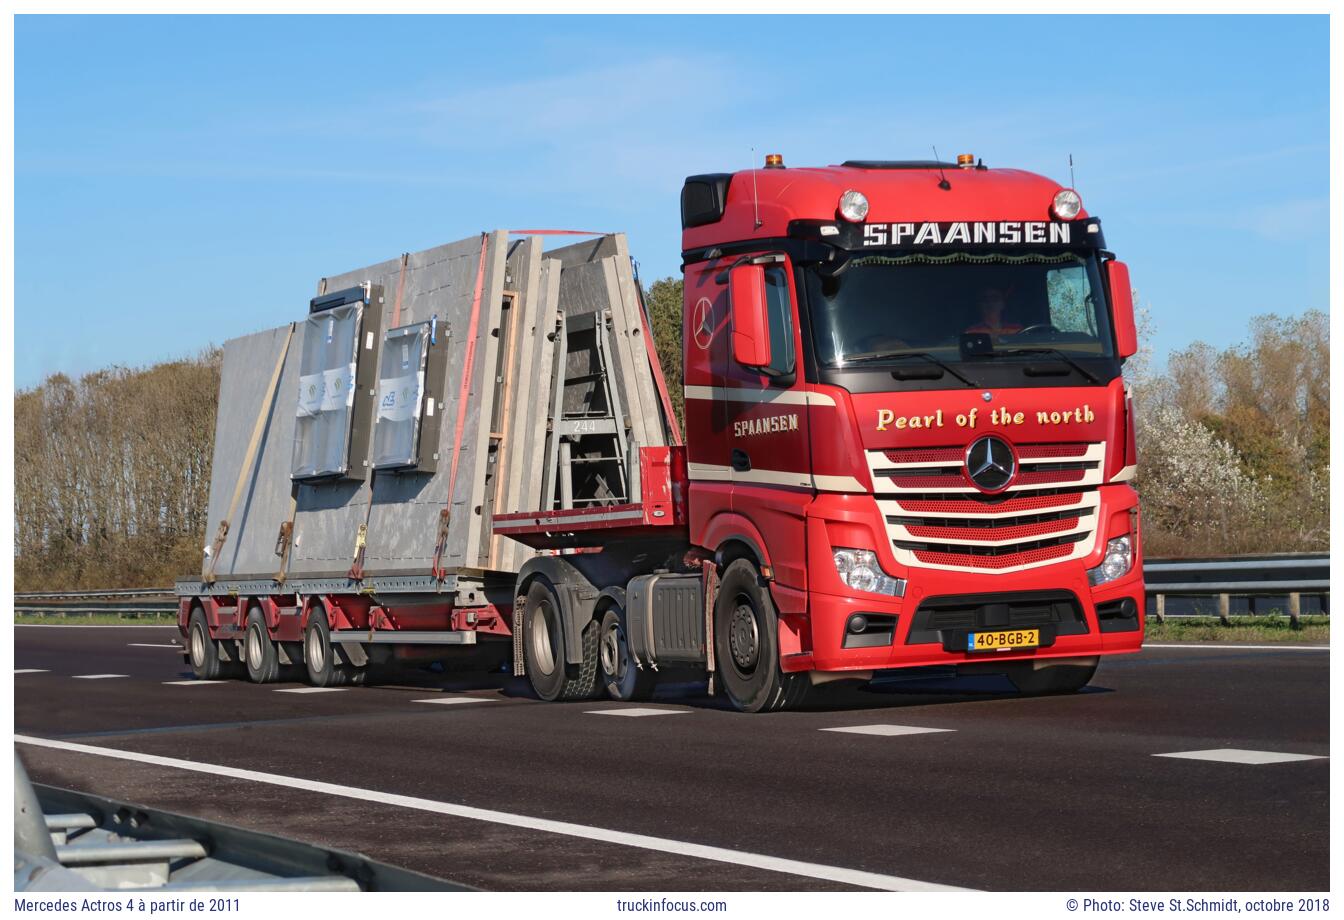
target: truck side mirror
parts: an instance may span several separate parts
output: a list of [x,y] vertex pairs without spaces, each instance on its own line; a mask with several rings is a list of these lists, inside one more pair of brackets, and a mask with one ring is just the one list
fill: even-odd
[[1106,265],[1117,347],[1120,359],[1127,358],[1135,354],[1138,348],[1132,292],[1128,267],[1124,262],[1110,261]]
[[757,264],[742,264],[732,268],[729,275],[729,294],[732,323],[732,345],[733,357],[738,363],[750,367],[767,367],[771,361],[767,302],[764,266]]

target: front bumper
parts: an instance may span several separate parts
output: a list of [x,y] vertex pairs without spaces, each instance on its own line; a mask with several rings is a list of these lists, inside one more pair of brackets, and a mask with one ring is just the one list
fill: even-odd
[[[898,566],[890,553],[884,553],[880,518],[866,523],[864,510],[850,499],[829,509],[820,502],[809,532],[810,561],[806,629],[798,630],[811,641],[782,659],[785,670],[854,671],[1051,658],[1086,658],[1139,651],[1145,631],[1141,541],[1138,535],[1135,493],[1128,486],[1103,488],[1101,520],[1108,523],[1098,530],[1096,545],[1084,558],[1007,573],[972,573]],[[851,592],[835,577],[829,551],[837,539],[859,540],[867,530],[888,574],[907,579],[903,597]],[[971,653],[963,649],[967,630],[1041,628],[1041,646],[1033,649]],[[1086,570],[1100,563],[1106,540],[1132,528],[1135,558],[1132,570],[1117,580],[1093,588]],[[856,613],[886,627],[895,619],[889,642],[856,644],[846,628]]]

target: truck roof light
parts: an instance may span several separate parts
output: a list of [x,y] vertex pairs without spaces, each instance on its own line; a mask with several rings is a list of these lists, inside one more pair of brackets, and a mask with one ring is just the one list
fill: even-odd
[[974,155],[969,153],[964,154],[959,154],[957,157],[957,165],[964,169],[969,169],[974,167]]
[[782,154],[767,154],[765,160],[765,168],[784,168],[784,164]]
[[1070,188],[1065,188],[1058,191],[1054,196],[1051,208],[1054,215],[1061,220],[1074,220],[1080,212],[1082,207],[1081,199],[1078,193]]
[[850,189],[842,193],[839,200],[838,209],[841,217],[850,222],[860,222],[866,217],[869,211],[869,203],[866,197],[861,192]]

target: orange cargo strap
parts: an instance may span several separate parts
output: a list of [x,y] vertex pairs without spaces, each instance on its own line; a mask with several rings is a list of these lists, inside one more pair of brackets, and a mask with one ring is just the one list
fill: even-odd
[[267,393],[257,417],[226,515],[220,522],[218,532],[203,572],[203,580],[210,585],[214,583],[217,564],[240,499],[252,468],[267,419],[270,415],[288,350],[292,340],[295,324],[291,323],[288,328],[284,342],[269,382]]
[[[365,577],[364,563],[368,529],[371,514],[376,470],[369,469],[366,493],[366,508],[363,521],[357,529],[352,564],[346,575],[351,579],[358,581]],[[403,253],[401,258],[391,323],[389,328],[394,329],[400,326],[403,297],[409,257],[409,253]]]
[[464,365],[458,394],[453,453],[451,462],[446,506],[441,512],[432,565],[432,575],[441,582],[447,573],[441,566],[442,555],[446,547],[449,517],[455,490],[455,484],[461,448],[461,440],[465,419],[465,412],[474,363],[481,301],[483,290],[489,235],[482,232],[478,265],[469,325],[467,332]]

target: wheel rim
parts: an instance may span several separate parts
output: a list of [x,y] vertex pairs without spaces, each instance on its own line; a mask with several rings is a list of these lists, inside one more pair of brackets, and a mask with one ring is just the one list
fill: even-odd
[[755,612],[745,598],[739,597],[738,603],[733,612],[729,627],[729,645],[734,664],[744,674],[753,673],[759,658],[759,634]]
[[538,606],[530,626],[530,640],[537,668],[544,674],[554,673],[556,663],[551,631],[552,608],[548,601],[542,601]]
[[192,627],[190,641],[191,656],[193,665],[197,667],[203,667],[205,662],[205,648],[202,627],[198,624]]
[[629,665],[625,637],[619,624],[614,624],[603,634],[601,646],[601,661],[604,673],[618,683],[624,681]]
[[309,630],[307,641],[307,661],[314,672],[321,672],[325,666],[325,649],[319,628],[315,627]]
[[260,631],[260,627],[254,624],[249,630],[247,636],[247,655],[249,666],[254,670],[258,671],[262,668],[263,658]]

